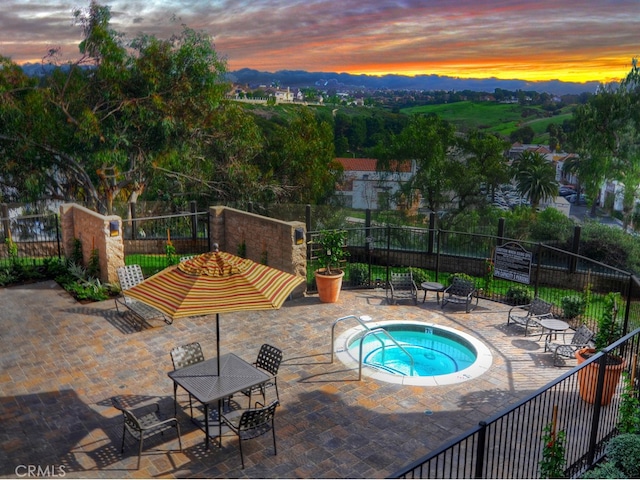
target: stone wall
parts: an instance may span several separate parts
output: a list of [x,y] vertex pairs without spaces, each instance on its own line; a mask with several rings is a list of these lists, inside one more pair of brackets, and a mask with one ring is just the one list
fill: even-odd
[[[222,206],[210,207],[210,244],[218,243],[220,250],[236,255],[242,253],[244,257],[295,275],[306,277],[306,261],[305,226],[303,222],[286,222]],[[80,239],[82,246],[84,263],[88,263],[93,249],[97,249],[100,261],[101,282],[117,282],[117,268],[124,265],[124,241],[122,235],[122,222],[119,216],[104,216],[75,204],[65,204],[60,208],[62,229],[63,251],[65,256],[70,257],[74,250],[74,239]],[[306,287],[306,281],[291,294],[296,297],[304,294]],[[118,234],[113,236],[110,227],[112,222],[117,222]],[[165,240],[157,243],[164,248]]]
[[[218,243],[220,250],[237,255],[242,252],[244,257],[259,263],[264,263],[270,266],[295,275],[306,277],[307,248],[304,241],[305,235],[305,226],[303,222],[287,222],[222,206],[210,207],[210,234],[211,244]],[[305,292],[306,282],[293,291],[293,296],[300,296]],[[301,243],[296,244],[296,229],[302,237]]]
[[[73,255],[75,239],[80,239],[82,246],[83,260],[86,266],[89,262],[92,250],[97,249],[99,258],[101,277],[102,282],[116,283],[118,281],[117,274],[117,267],[124,265],[124,250],[122,238],[122,223],[120,217],[114,215],[110,216],[104,216],[86,208],[75,204],[65,204],[60,207],[60,216],[61,220],[63,249],[64,255],[68,258]],[[117,235],[112,235],[111,228],[111,222],[117,222]]]

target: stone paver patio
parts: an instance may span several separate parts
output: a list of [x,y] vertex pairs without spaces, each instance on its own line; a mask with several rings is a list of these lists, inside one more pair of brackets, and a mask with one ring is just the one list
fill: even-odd
[[[281,403],[276,418],[278,455],[274,457],[270,435],[244,443],[246,468],[242,471],[236,438],[224,436],[222,448],[205,449],[203,433],[188,419],[188,406],[178,413],[183,435],[183,452],[177,451],[178,442],[174,432],[146,442],[140,470],[136,470],[137,446],[129,437],[123,456],[120,452],[122,419],[109,400],[115,394],[133,406],[158,400],[164,412],[173,413],[173,386],[166,373],[172,369],[169,352],[174,346],[200,341],[206,357],[215,356],[215,316],[176,320],[171,326],[159,321],[138,332],[128,318],[117,315],[113,300],[80,305],[54,282],[39,283],[0,289],[0,477],[11,478],[25,475],[27,466],[70,478],[198,477],[229,478],[384,478],[558,377],[567,370],[552,366],[551,358],[536,337],[524,337],[518,326],[506,326],[507,306],[481,300],[479,308],[468,314],[456,306],[440,308],[430,293],[425,304],[387,305],[383,291],[343,291],[338,304],[321,304],[315,295],[289,301],[278,311],[221,314],[221,353],[232,352],[251,362],[264,342],[282,348],[285,357],[278,376]],[[357,370],[330,360],[330,337],[333,320],[349,314],[369,315],[375,320],[421,320],[451,327],[476,336],[488,346],[494,356],[491,368],[478,378],[454,385],[421,387],[384,383],[366,376],[358,383]],[[355,324],[346,322],[338,327],[338,334]],[[188,399],[182,391],[181,403],[184,408]]]

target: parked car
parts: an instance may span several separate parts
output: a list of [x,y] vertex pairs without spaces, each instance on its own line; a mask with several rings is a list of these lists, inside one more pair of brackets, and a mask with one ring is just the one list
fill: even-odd
[[590,201],[586,195],[585,194],[581,194],[579,195],[574,193],[574,194],[569,195],[565,198],[571,203],[574,203],[579,205],[582,204],[588,204]]
[[574,188],[566,186],[561,186],[559,189],[559,195],[565,197],[576,194],[576,192]]

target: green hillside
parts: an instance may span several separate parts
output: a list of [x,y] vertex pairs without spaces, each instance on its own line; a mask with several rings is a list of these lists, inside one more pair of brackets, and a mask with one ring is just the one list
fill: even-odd
[[427,105],[402,109],[401,112],[408,115],[415,114],[425,114],[434,113],[455,125],[458,130],[463,131],[474,129],[498,133],[507,137],[516,129],[529,125],[536,133],[536,142],[543,142],[547,138],[546,129],[550,123],[562,124],[564,120],[571,117],[571,107],[564,107],[559,114],[551,116],[549,112],[537,106],[523,106],[516,104],[504,104],[493,102],[480,102],[465,101],[448,104]]

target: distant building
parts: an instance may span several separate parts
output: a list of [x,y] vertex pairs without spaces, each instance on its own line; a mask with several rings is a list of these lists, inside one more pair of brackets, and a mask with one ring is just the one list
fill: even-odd
[[412,161],[401,162],[388,172],[377,172],[377,159],[365,158],[335,158],[344,168],[343,180],[336,188],[336,195],[342,198],[346,207],[358,209],[403,209],[412,207],[415,205],[408,205],[397,198],[402,184],[410,180],[416,174],[416,164]]

